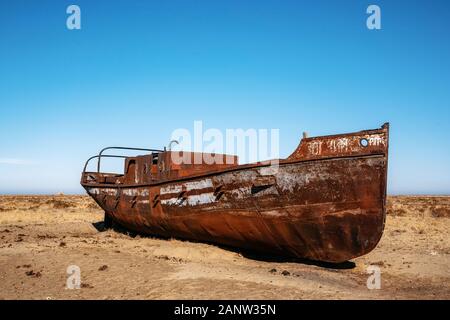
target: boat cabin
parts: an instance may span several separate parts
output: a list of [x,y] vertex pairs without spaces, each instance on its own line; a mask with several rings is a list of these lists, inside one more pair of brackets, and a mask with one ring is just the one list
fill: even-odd
[[[134,184],[149,184],[161,181],[178,179],[194,175],[207,173],[234,167],[238,165],[238,157],[233,155],[204,153],[180,151],[162,151],[158,152],[153,152],[149,154],[130,157],[111,155],[103,155],[102,152],[97,156],[90,158],[86,163],[81,180],[85,182],[104,184],[123,184],[127,185]],[[124,174],[106,173],[100,171],[100,162],[102,157],[115,157],[124,158]],[[89,161],[96,158],[98,159],[97,172],[90,172],[86,171]]]

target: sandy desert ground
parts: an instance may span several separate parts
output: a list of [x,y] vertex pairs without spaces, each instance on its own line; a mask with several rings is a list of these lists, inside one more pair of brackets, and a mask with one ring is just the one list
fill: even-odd
[[[370,254],[341,265],[324,265],[257,255],[200,243],[136,236],[112,230],[102,231],[103,213],[88,196],[56,196],[0,196],[0,299],[450,299],[450,197],[390,197],[385,233],[378,247]],[[66,289],[67,268],[71,265],[78,265],[81,271],[81,290]],[[371,290],[367,288],[367,268],[372,264],[381,269],[381,290]]]

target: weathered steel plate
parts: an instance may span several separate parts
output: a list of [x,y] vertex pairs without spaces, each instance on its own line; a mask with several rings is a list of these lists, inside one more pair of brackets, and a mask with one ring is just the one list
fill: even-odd
[[146,234],[208,242],[249,249],[263,252],[330,262],[342,262],[366,254],[375,248],[383,233],[385,218],[389,127],[386,123],[382,128],[347,134],[303,139],[292,155],[284,160],[280,160],[277,174],[267,174],[268,163],[259,163],[247,165],[204,165],[180,166],[172,165],[170,152],[163,151],[153,155],[126,158],[125,163],[126,172],[124,176],[97,172],[83,172],[81,183],[86,190],[114,221],[131,230]]

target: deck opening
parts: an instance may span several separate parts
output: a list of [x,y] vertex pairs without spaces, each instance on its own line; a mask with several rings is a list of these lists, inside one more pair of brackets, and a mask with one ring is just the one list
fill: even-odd
[[251,194],[256,194],[269,188],[273,186],[272,184],[268,185],[261,185],[255,186],[254,184],[251,188]]

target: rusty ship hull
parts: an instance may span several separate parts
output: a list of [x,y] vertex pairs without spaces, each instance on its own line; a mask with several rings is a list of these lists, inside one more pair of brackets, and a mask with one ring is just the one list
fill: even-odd
[[[162,151],[143,156],[125,158],[125,171],[124,175],[83,171],[81,183],[88,193],[105,211],[106,217],[130,230],[144,234],[206,242],[280,255],[336,263],[343,262],[368,253],[375,248],[382,235],[385,223],[389,125],[385,124],[379,129],[340,135],[309,138],[304,138],[293,154],[286,159],[278,161],[274,168],[273,162],[244,165],[201,166],[172,164],[171,152]],[[93,158],[102,158],[101,154]]]

